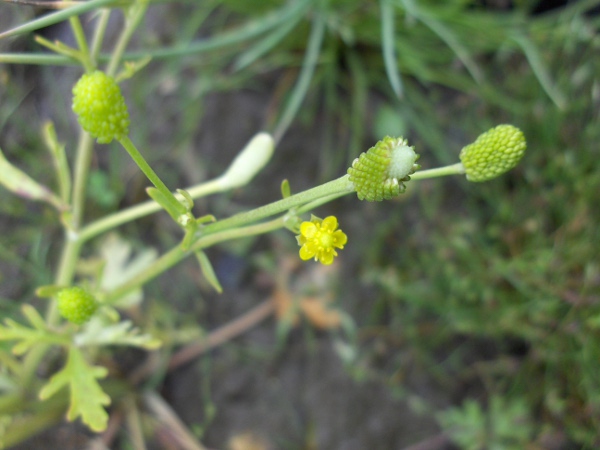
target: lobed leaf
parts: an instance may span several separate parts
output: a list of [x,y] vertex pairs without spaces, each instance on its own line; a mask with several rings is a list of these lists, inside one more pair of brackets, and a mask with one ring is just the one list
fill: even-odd
[[38,394],[41,400],[47,399],[64,387],[69,385],[70,393],[70,405],[66,418],[71,421],[79,417],[92,430],[96,432],[102,431],[107,427],[108,415],[104,407],[110,404],[111,399],[102,389],[96,379],[106,377],[108,370],[104,367],[88,365],[79,349],[72,347],[69,351],[67,362],[63,369],[54,375]]

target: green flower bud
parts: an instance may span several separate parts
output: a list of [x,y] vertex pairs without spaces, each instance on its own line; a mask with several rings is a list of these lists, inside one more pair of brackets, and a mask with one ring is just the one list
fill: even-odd
[[98,143],[109,143],[115,138],[119,138],[127,135],[130,122],[127,107],[119,87],[113,78],[100,71],[96,71],[90,74],[85,74],[81,77],[72,90],[73,96],[72,108],[75,113],[82,128],[96,138]]
[[75,324],[80,325],[88,321],[98,308],[98,303],[92,295],[80,287],[71,287],[60,290],[57,295],[59,313],[69,321]]
[[359,200],[376,201],[381,201],[385,199],[390,199],[404,192],[406,188],[404,183],[410,180],[410,175],[414,173],[420,166],[414,162],[418,161],[419,155],[415,153],[414,148],[407,145],[407,141],[401,138],[394,138],[387,136],[373,147],[359,156],[348,170],[349,180],[354,186]]
[[511,125],[505,124],[491,129],[478,137],[475,142],[468,145],[462,149],[459,156],[463,165],[468,180],[474,182],[480,182],[492,179],[506,172],[515,167],[525,153],[526,147],[526,142],[523,133],[517,128]]

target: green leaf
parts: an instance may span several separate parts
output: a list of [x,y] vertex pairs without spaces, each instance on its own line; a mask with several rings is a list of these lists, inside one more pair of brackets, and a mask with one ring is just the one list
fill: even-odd
[[395,44],[395,10],[390,0],[381,0],[380,5],[382,30],[381,32],[384,63],[387,75],[393,90],[398,98],[402,98],[403,94],[403,87],[398,67]]
[[[100,250],[101,256],[105,263],[99,283],[102,290],[106,291],[110,291],[127,282],[147,268],[157,257],[157,251],[154,249],[145,249],[137,253],[135,257],[131,257],[132,252],[132,248],[129,242],[120,238],[117,234],[110,233],[102,243]],[[141,302],[143,295],[141,288],[135,290],[117,301],[113,306],[122,307],[132,306]]]
[[38,183],[22,171],[10,163],[5,157],[0,148],[0,183],[15,194],[28,199],[48,202],[60,210],[66,209],[66,205],[46,187]]
[[281,184],[281,188],[282,198],[287,198],[291,196],[291,189],[289,181],[286,179],[284,179]]
[[43,130],[43,135],[44,141],[52,156],[58,179],[60,195],[60,197],[63,203],[68,204],[70,200],[71,186],[71,174],[65,151],[65,145],[58,141],[53,123],[48,121],[44,123]]
[[222,293],[223,291],[222,287],[215,273],[211,263],[207,256],[204,252],[200,251],[196,251],[195,254],[197,258],[200,265],[201,270],[204,276],[210,284],[218,293]]
[[194,201],[189,192],[183,189],[177,189],[177,193],[179,193],[183,198],[181,202],[184,206],[188,212],[191,211],[194,205]]
[[5,325],[0,325],[0,341],[17,341],[12,350],[13,354],[21,355],[26,353],[33,347],[41,343],[45,343],[63,345],[68,345],[69,339],[65,337],[48,330],[43,319],[35,309],[29,305],[23,305],[23,313],[33,326],[33,328],[28,327],[10,319],[5,319]]
[[88,365],[79,349],[74,347],[70,349],[67,362],[63,369],[54,375],[38,394],[41,400],[47,399],[67,385],[70,389],[70,406],[66,418],[71,421],[79,417],[92,430],[96,432],[103,431],[107,427],[108,415],[103,406],[109,405],[111,401],[110,397],[103,391],[96,379],[105,377],[109,371],[104,367]]
[[98,317],[94,317],[85,327],[83,331],[75,335],[73,341],[79,347],[94,345],[100,346],[111,345],[121,345],[141,347],[150,350],[160,347],[161,343],[160,341],[147,334],[140,334],[139,329],[133,326],[132,321],[125,321],[114,324],[108,324],[106,318]]
[[37,288],[36,287],[35,294],[36,296],[42,298],[51,298],[57,295],[60,290],[65,288],[67,286],[51,285],[44,285]]
[[152,56],[147,56],[134,61],[125,61],[123,70],[115,77],[116,82],[119,83],[124,80],[131,78],[139,71],[152,61]]

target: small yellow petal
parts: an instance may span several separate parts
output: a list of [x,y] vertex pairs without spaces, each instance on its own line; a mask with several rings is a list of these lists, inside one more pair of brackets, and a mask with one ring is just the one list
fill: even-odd
[[334,216],[328,216],[328,217],[324,219],[321,225],[321,228],[328,232],[333,233],[336,229],[338,226],[338,222],[336,217]]
[[314,247],[315,246],[311,246],[310,247],[309,242],[301,247],[299,254],[301,259],[304,260],[308,260],[312,258],[316,255],[316,251]]
[[301,235],[308,239],[310,239],[314,237],[318,230],[317,226],[314,223],[310,222],[304,222],[301,224],[300,231]]
[[329,265],[333,264],[334,256],[338,256],[336,252],[330,249],[328,249],[328,250],[320,252],[321,253],[317,256],[319,257],[319,261],[324,265]]
[[347,235],[340,230],[338,230],[333,233],[334,244],[333,245],[338,248],[342,249],[347,242]]

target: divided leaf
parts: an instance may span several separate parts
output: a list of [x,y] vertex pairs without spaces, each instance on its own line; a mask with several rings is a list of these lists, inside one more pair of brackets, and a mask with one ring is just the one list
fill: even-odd
[[81,416],[82,421],[92,430],[96,432],[102,431],[107,427],[108,415],[103,406],[109,405],[111,401],[109,396],[103,391],[96,379],[106,377],[108,370],[104,367],[88,365],[79,349],[72,347],[69,351],[67,362],[63,369],[54,375],[38,394],[41,400],[48,399],[63,387],[68,385],[70,390],[70,406],[66,418],[71,421]]
[[22,309],[24,314],[32,326],[31,328],[9,319],[5,319],[5,325],[0,325],[0,341],[18,341],[13,347],[12,352],[17,355],[23,355],[36,345],[43,343],[63,345],[69,343],[68,339],[52,332],[47,329],[44,320],[35,309],[29,305],[24,305]]
[[87,325],[84,331],[74,336],[74,343],[80,347],[90,345],[97,345],[101,346],[110,345],[124,345],[141,347],[150,350],[160,347],[161,343],[160,341],[147,334],[140,334],[140,330],[132,325],[131,321],[124,321],[111,325],[101,318],[93,318]]

